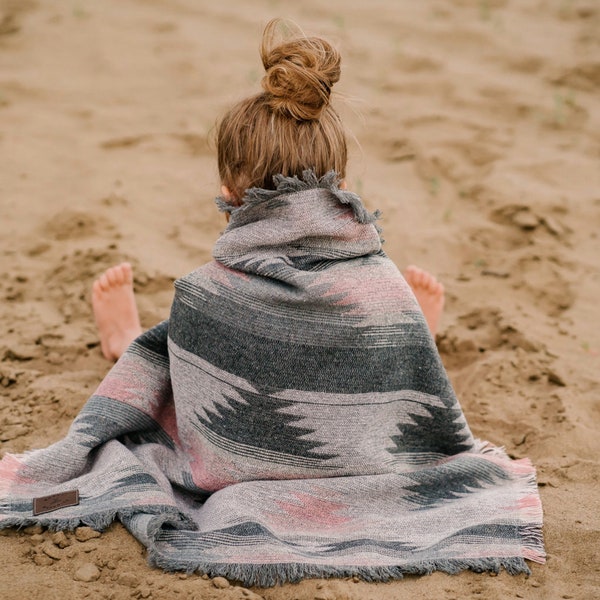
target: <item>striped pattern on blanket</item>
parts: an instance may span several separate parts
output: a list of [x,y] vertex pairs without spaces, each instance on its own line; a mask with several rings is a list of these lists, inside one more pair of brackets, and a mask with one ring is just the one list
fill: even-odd
[[[501,449],[473,439],[414,296],[394,264],[384,254],[375,220],[355,194],[339,190],[333,172],[319,180],[308,171],[303,179],[276,177],[277,190],[249,190],[242,207],[231,209],[231,221],[214,248],[214,261],[178,280],[170,318],[139,337],[119,360],[78,415],[65,438],[50,447],[18,456],[6,455],[0,464],[0,528],[38,523],[57,529],[87,524],[101,530],[117,518],[147,547],[151,563],[169,570],[201,571],[263,586],[313,576],[360,576],[367,580],[381,580],[437,570],[453,573],[459,570],[529,572],[525,560],[544,562],[541,528],[542,513],[533,468],[528,460],[510,460]],[[33,498],[78,489],[80,504],[33,516]]]

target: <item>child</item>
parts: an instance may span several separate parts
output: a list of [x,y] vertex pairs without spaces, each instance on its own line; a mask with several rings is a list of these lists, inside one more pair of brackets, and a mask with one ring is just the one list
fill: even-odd
[[[273,47],[278,21],[272,21],[266,28],[261,49],[261,57],[267,73],[262,82],[264,92],[241,102],[226,115],[218,130],[217,149],[222,198],[232,206],[241,206],[246,189],[253,187],[273,189],[273,176],[280,175],[301,177],[304,170],[313,169],[318,178],[333,170],[341,178],[340,189],[346,189],[345,176],[347,156],[346,140],[342,122],[330,103],[331,88],[340,78],[340,55],[326,40],[301,37]],[[141,331],[133,294],[131,266],[126,263],[107,270],[93,285],[92,302],[103,353],[108,360],[116,360]],[[435,337],[444,302],[444,288],[431,274],[412,266],[405,271],[405,277],[420,304],[431,332]]]
[[383,251],[374,216],[366,211],[359,197],[345,189],[346,147],[341,121],[330,104],[330,92],[340,75],[340,55],[326,40],[300,35],[276,41],[277,21],[267,25],[260,54],[265,68],[263,92],[239,103],[228,112],[218,129],[218,164],[223,186],[219,206],[231,219],[213,249],[214,260],[177,281],[169,319],[141,335],[132,287],[131,267],[126,264],[108,270],[94,286],[94,307],[105,357],[118,360],[75,420],[66,438],[46,449],[20,456],[7,455],[0,463],[0,527],[39,524],[55,528],[72,528],[82,523],[103,530],[117,517],[148,549],[150,562],[166,569],[204,572],[258,585],[322,576],[360,576],[370,581],[440,570],[453,574],[459,570],[529,572],[525,559],[544,562],[540,505],[533,466],[526,460],[512,461],[502,450],[473,438],[442,365],[432,337],[443,305],[443,289],[430,275],[411,267],[406,274],[415,294]]

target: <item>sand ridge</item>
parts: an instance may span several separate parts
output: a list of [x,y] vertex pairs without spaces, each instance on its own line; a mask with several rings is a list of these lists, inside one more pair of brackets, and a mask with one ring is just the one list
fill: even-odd
[[219,188],[212,136],[217,119],[232,102],[258,90],[261,71],[257,45],[264,24],[274,16],[292,17],[308,31],[327,35],[342,49],[343,65],[338,102],[352,136],[348,183],[372,209],[381,208],[386,250],[401,268],[412,262],[432,271],[444,284],[448,299],[437,342],[475,436],[503,445],[513,457],[530,457],[537,466],[544,511],[548,564],[532,566],[532,577],[439,574],[380,585],[350,580],[312,581],[265,590],[251,590],[194,575],[168,574],[147,567],[143,548],[117,523],[99,537],[85,529],[61,534],[35,529],[2,532],[0,589],[4,598],[154,598],[377,599],[474,598],[591,599],[600,595],[598,457],[600,337],[597,302],[600,291],[600,95],[600,6],[591,0],[471,0],[404,2],[393,0],[284,3],[276,0],[216,3],[182,0],[68,1],[0,0],[0,217],[2,221],[0,276],[0,441],[2,453],[46,446],[60,438],[108,369],[96,338],[90,304],[91,283],[105,268],[126,260],[133,265],[142,323],[148,327],[168,316],[173,280],[207,260],[224,222],[212,201]]

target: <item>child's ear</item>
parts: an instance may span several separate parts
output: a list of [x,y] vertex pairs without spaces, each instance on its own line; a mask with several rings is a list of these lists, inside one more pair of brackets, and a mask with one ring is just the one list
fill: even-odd
[[227,186],[223,185],[221,187],[221,194],[224,199],[228,201],[230,201],[234,198],[230,190]]
[[343,180],[341,180],[339,184],[339,189],[343,190],[347,190],[347,183],[345,179]]

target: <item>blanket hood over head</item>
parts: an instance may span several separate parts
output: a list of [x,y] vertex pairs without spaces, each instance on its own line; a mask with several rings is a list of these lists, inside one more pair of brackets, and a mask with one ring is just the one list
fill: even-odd
[[[383,251],[374,219],[355,194],[339,190],[333,172],[319,180],[309,171],[302,179],[278,177],[276,190],[249,190],[241,208],[219,205],[232,213],[229,225],[214,247],[214,261],[178,280],[170,318],[139,337],[116,364],[76,418],[66,438],[48,448],[19,456],[7,455],[0,464],[0,527],[40,524],[62,529],[84,524],[101,529],[118,517],[148,549],[150,562],[167,569],[197,570],[263,586],[313,576],[360,576],[368,580],[383,580],[409,573],[458,570],[529,572],[524,559],[542,562],[541,510],[533,468],[528,460],[511,461],[503,451],[473,438],[447,377],[421,311],[407,283]],[[78,489],[80,504],[33,516],[33,498]]]

